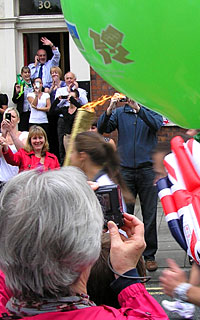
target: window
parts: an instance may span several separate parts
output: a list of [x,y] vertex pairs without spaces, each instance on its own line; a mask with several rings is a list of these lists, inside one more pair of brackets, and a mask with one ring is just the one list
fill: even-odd
[[20,11],[20,15],[43,15],[48,14],[46,15],[53,14],[62,14],[60,0],[29,0],[23,1],[25,0],[19,0]]

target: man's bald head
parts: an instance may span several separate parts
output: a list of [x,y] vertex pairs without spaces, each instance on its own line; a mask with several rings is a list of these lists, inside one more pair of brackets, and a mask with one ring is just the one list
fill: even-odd
[[75,80],[76,82],[76,77],[74,73],[70,72],[67,72],[64,77],[65,81],[68,87],[72,82],[73,84]]

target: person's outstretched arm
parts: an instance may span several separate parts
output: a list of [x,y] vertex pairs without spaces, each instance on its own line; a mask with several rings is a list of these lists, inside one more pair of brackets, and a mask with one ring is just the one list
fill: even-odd
[[[160,281],[162,286],[165,294],[169,295],[169,296],[178,298],[178,294],[179,295],[181,300],[181,294],[183,300],[194,304],[198,306],[200,306],[200,302],[199,298],[200,294],[200,288],[195,285],[191,284],[188,280],[185,272],[178,266],[174,260],[170,259],[167,260],[169,267],[169,268],[163,271],[162,276],[161,274]],[[194,277],[192,277],[192,283],[198,284],[199,283],[200,273],[200,268],[199,266],[195,266],[191,268],[195,270],[193,270],[193,271],[197,277],[196,282]]]

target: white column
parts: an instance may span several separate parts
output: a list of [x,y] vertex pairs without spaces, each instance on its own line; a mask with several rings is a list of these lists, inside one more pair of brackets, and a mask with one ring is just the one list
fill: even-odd
[[90,81],[90,67],[88,63],[79,50],[75,44],[70,34],[69,36],[69,42],[70,60],[70,71],[74,73],[76,76],[78,81]]
[[12,97],[13,87],[16,80],[16,59],[18,59],[18,54],[16,54],[16,28],[15,30],[16,17],[14,17],[14,0],[0,0],[0,38],[1,48],[0,71],[1,69],[0,76],[0,91],[7,94],[9,98],[9,106],[13,105],[12,104]]

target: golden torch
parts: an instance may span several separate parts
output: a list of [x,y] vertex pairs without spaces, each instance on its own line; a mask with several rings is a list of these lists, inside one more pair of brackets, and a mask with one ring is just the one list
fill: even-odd
[[72,151],[73,145],[73,143],[77,134],[81,132],[88,131],[90,128],[95,115],[95,108],[97,105],[101,105],[105,103],[105,101],[106,101],[112,97],[113,96],[109,96],[106,95],[102,96],[97,100],[90,102],[78,109],[73,126],[69,142],[69,144],[65,158],[64,162],[64,166],[70,165],[70,159]]

